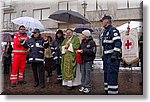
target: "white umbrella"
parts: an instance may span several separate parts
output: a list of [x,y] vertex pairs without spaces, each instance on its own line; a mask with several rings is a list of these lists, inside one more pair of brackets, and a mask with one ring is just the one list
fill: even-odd
[[44,27],[40,21],[31,17],[21,17],[11,20],[14,24],[21,25],[23,25],[28,28],[33,28],[31,29],[37,28],[41,30],[44,30]]
[[[131,21],[129,25],[130,27],[130,29],[136,28],[141,29],[142,27],[142,22],[135,21]],[[128,23],[126,23],[116,28],[121,32],[124,31],[126,31],[128,27]]]

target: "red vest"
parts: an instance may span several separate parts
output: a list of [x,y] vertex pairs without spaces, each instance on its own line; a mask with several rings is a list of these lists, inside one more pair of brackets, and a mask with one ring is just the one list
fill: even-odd
[[22,45],[21,44],[19,40],[19,36],[21,39],[28,39],[28,38],[27,34],[21,35],[23,34],[17,33],[19,34],[14,34],[14,46],[13,53],[16,54],[27,54],[28,53],[27,50],[29,50]]

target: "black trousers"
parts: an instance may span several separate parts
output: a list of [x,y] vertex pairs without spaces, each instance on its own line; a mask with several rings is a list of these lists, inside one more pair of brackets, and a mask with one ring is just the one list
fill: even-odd
[[60,80],[62,80],[62,76],[61,69],[61,65],[60,64],[56,64],[55,66],[57,70],[57,78],[58,82]]
[[44,64],[42,63],[32,62],[32,68],[34,77],[35,83],[37,83],[41,85],[45,85],[45,81],[44,76],[45,75]]
[[10,65],[8,64],[4,64],[4,74],[9,74],[10,70]]

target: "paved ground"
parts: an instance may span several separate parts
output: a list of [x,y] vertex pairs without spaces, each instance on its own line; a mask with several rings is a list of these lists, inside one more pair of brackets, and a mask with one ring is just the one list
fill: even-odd
[[[45,88],[43,89],[37,88],[39,87],[35,88],[31,85],[33,85],[33,78],[32,71],[29,65],[26,70],[26,78],[27,84],[23,85],[17,85],[17,87],[13,88],[12,89],[9,85],[10,83],[9,79],[9,75],[5,75],[4,78],[4,92],[1,94],[5,94],[9,95],[13,94],[26,95],[35,94],[39,94],[44,95],[42,94],[51,95],[84,95],[84,94],[78,91],[78,87],[74,87],[74,89],[72,90],[68,90],[64,87],[63,86],[54,84],[56,77],[56,72],[54,71],[49,83],[47,83]],[[141,75],[139,70],[134,70],[131,75],[131,71],[127,70],[122,70],[124,71],[120,71],[119,76],[119,94],[122,95],[142,95],[143,93],[143,87],[139,85],[139,83],[141,80]],[[97,68],[92,71],[92,89],[91,93],[88,94],[90,95],[103,95],[104,91],[103,80],[103,71],[100,69]]]

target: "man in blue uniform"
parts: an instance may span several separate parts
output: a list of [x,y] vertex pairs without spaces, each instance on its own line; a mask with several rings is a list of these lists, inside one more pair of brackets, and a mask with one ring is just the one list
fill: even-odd
[[103,63],[104,77],[105,93],[106,94],[118,94],[118,75],[120,62],[121,50],[121,46],[122,46],[120,34],[118,30],[111,25],[111,16],[107,16],[105,15],[102,19],[102,24],[104,28],[105,28],[103,33],[102,36],[103,55],[102,60],[103,58]]

